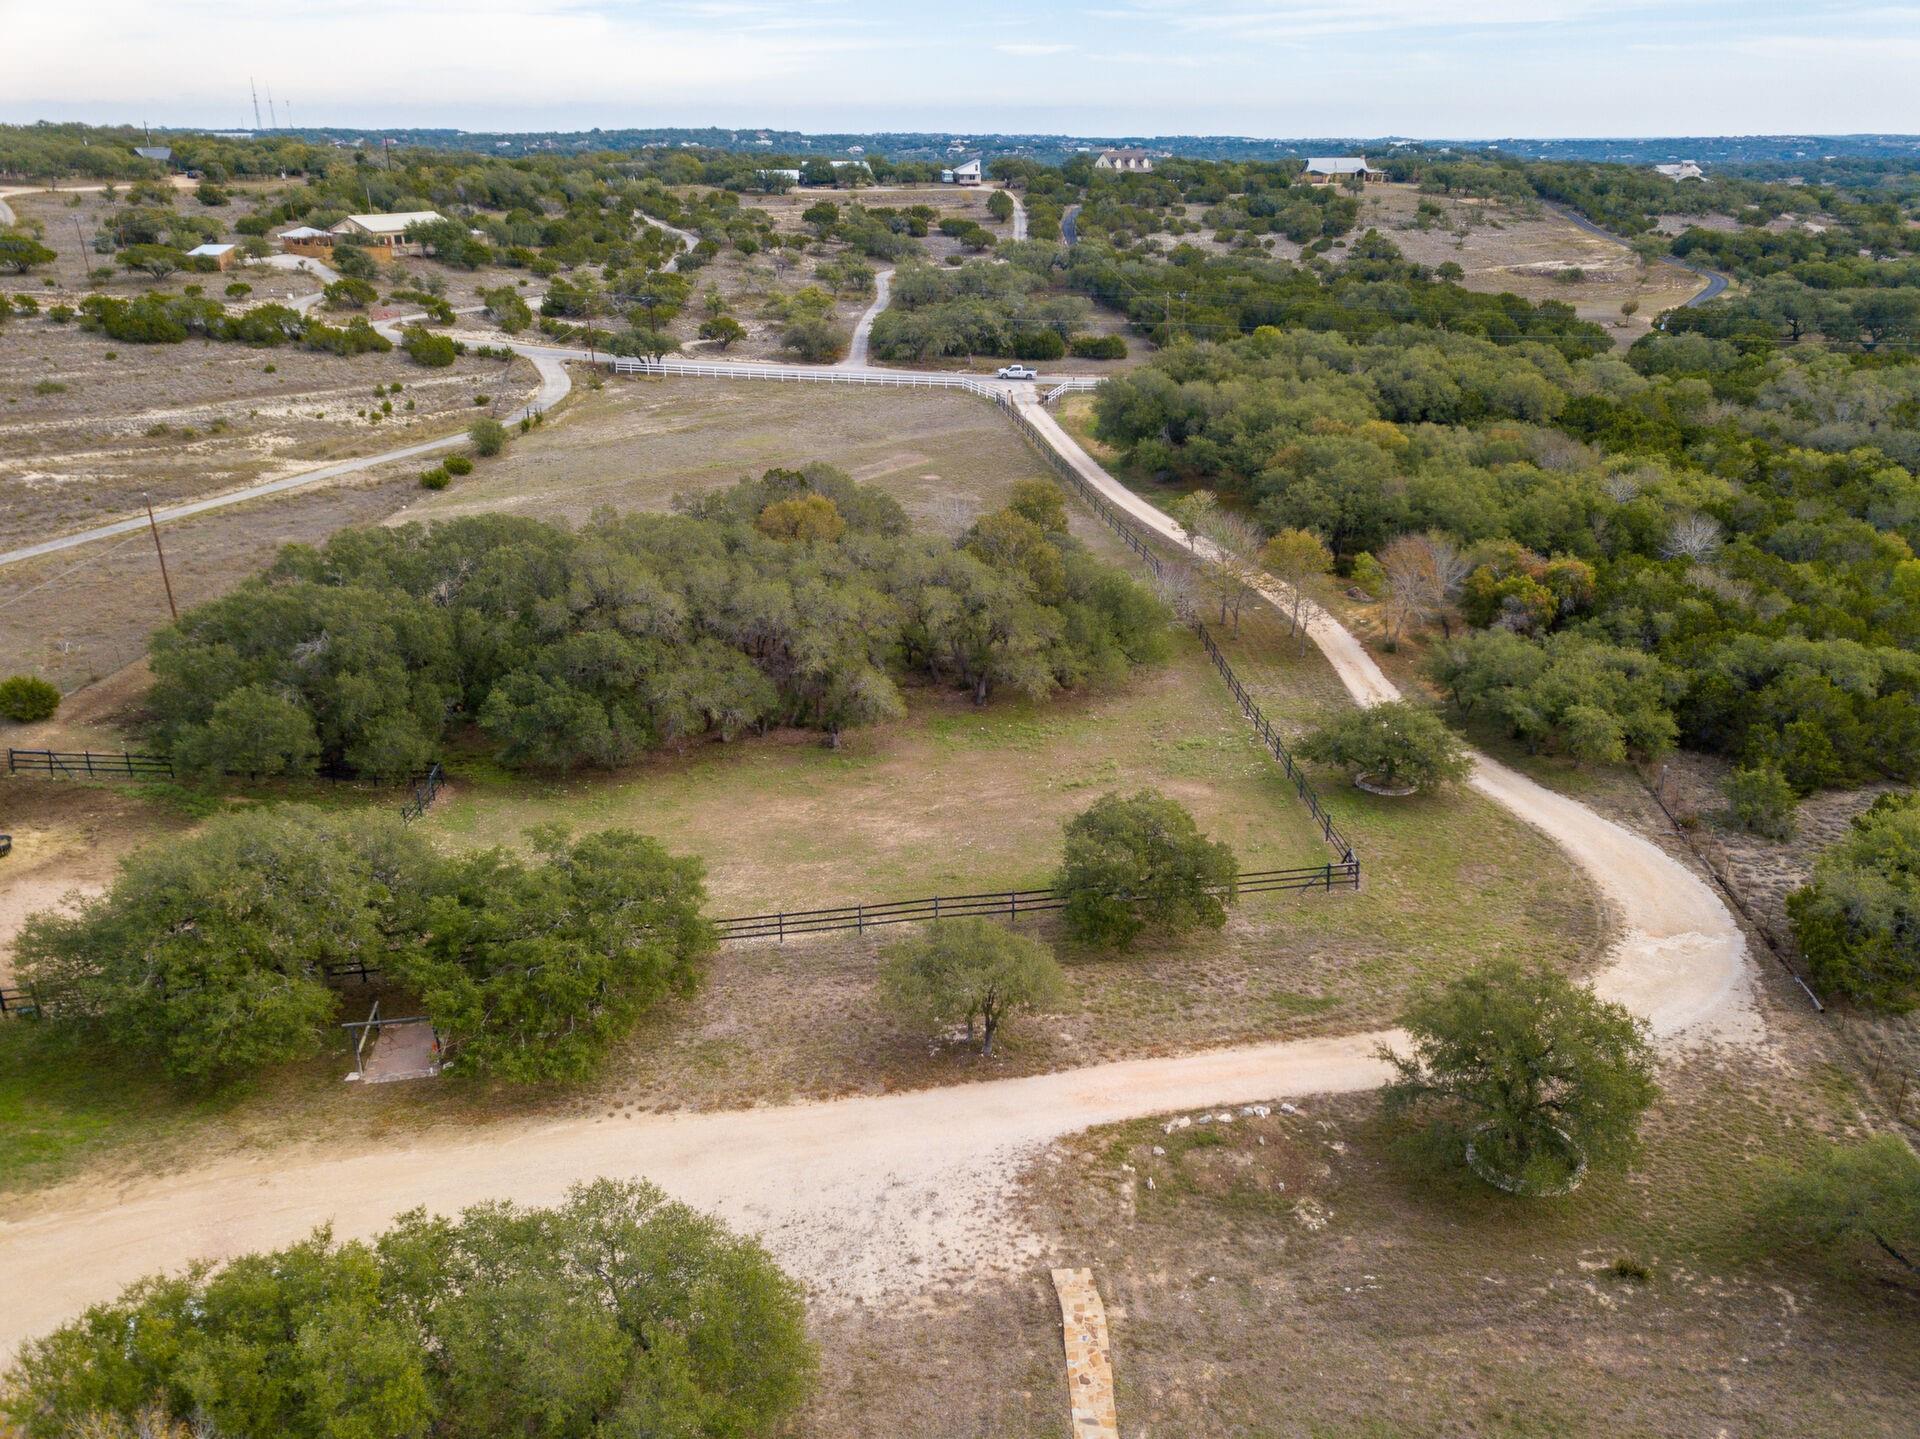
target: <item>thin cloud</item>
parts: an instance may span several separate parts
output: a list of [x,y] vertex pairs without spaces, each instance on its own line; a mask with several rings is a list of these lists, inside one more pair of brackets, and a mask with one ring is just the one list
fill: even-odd
[[1057,55],[1074,51],[1077,47],[1068,43],[1018,42],[997,43],[992,48],[1001,53],[1017,57],[1040,57]]

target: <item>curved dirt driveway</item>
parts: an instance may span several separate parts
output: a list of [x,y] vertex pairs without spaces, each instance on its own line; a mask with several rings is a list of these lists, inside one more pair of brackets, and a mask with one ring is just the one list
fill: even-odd
[[[416,1204],[443,1212],[490,1196],[548,1203],[573,1181],[599,1175],[648,1177],[678,1196],[761,1234],[781,1260],[824,1296],[874,1298],[920,1289],[945,1277],[1021,1267],[1040,1251],[1040,1239],[1017,1231],[1008,1205],[1021,1161],[1055,1138],[1093,1125],[1175,1109],[1372,1088],[1384,1075],[1372,1052],[1391,1032],[1250,1046],[893,1096],[726,1113],[598,1119],[506,1127],[475,1138],[422,1137],[399,1149],[343,1157],[293,1153],[236,1161],[108,1191],[93,1180],[32,1198],[32,1214],[0,1222],[0,1266],[9,1298],[0,1309],[0,1353],[147,1272],[289,1241],[328,1221],[342,1237],[365,1236]],[[1719,900],[1692,873],[1645,840],[1483,757],[1471,782],[1564,845],[1612,901],[1621,930],[1595,988],[1647,1018],[1660,1038],[1750,1041],[1759,1035],[1742,935]],[[1377,703],[1398,693],[1351,634],[1322,612],[1309,629],[1359,703]],[[1174,522],[1109,478],[1036,403],[1022,408],[1077,469],[1144,524],[1178,539]]]

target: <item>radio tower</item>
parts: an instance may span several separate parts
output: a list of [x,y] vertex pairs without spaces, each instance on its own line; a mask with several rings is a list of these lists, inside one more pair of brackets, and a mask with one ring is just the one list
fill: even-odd
[[257,85],[251,76],[250,78],[250,89],[252,96],[252,103],[255,122],[255,132],[263,130]]
[[279,123],[271,90],[270,83],[268,89],[268,106],[269,118],[274,129],[278,131]]

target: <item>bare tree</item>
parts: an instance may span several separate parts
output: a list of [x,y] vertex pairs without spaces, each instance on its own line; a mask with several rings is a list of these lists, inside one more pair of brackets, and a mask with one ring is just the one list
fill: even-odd
[[1234,633],[1238,635],[1242,610],[1253,593],[1253,582],[1264,537],[1256,525],[1239,514],[1213,508],[1200,517],[1200,534],[1214,546],[1217,562],[1207,567],[1208,587],[1219,608],[1220,622],[1226,624],[1230,614]]
[[1423,535],[1400,535],[1385,546],[1379,557],[1388,582],[1386,608],[1388,645],[1397,645],[1400,636],[1406,629],[1423,624],[1435,614],[1444,602],[1443,586],[1436,567],[1436,556],[1432,539]]
[[1708,561],[1716,555],[1722,543],[1722,528],[1712,516],[1692,512],[1675,519],[1662,553],[1667,558],[1684,558],[1700,562]]

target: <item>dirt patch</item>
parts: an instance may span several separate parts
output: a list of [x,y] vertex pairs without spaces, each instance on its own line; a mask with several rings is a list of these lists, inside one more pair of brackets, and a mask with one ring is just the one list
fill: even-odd
[[[1649,331],[1658,313],[1682,303],[1700,290],[1704,281],[1668,265],[1643,266],[1625,243],[1584,230],[1539,204],[1423,195],[1417,187],[1391,184],[1367,187],[1356,232],[1377,228],[1410,260],[1433,267],[1449,261],[1462,266],[1464,288],[1491,293],[1510,292],[1534,302],[1553,300],[1572,305],[1580,317],[1608,328],[1622,348]],[[1421,203],[1439,207],[1441,214],[1416,229]],[[1631,317],[1623,316],[1621,307],[1630,302],[1638,307]]]
[[245,487],[356,455],[375,453],[457,431],[479,414],[510,412],[538,383],[531,363],[463,358],[447,370],[424,370],[399,353],[341,358],[292,347],[268,349],[195,341],[174,345],[128,345],[43,319],[14,323],[0,352],[0,550],[25,545],[138,513],[146,496],[157,505]]

